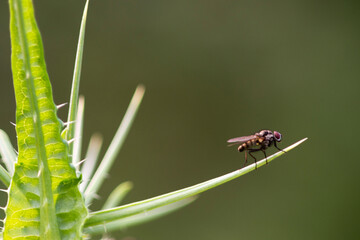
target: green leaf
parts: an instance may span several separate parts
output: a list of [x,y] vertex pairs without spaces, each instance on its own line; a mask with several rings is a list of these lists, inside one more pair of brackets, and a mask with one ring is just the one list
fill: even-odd
[[114,221],[106,222],[102,225],[94,226],[90,228],[85,228],[85,233],[91,234],[95,234],[108,233],[113,231],[120,230],[130,227],[148,222],[164,216],[169,214],[175,211],[188,205],[198,198],[194,196],[170,204],[153,209],[149,211],[146,211]]
[[14,164],[16,161],[16,159],[17,157],[13,147],[8,136],[4,131],[0,129],[0,155],[1,155],[4,162],[9,173],[12,175],[12,174],[14,170]]
[[133,187],[133,186],[132,182],[128,181],[120,184],[113,190],[107,199],[102,209],[107,209],[119,206],[120,203],[128,193]]
[[67,143],[60,136],[62,125],[56,114],[57,109],[53,102],[52,91],[46,68],[41,37],[35,20],[32,0],[10,0],[10,27],[12,51],[12,67],[15,95],[17,105],[16,114],[16,125],[19,153],[13,177],[10,184],[9,199],[7,204],[4,234],[4,239],[80,239],[83,222],[88,213],[78,188],[80,179],[76,176],[75,168],[70,164],[68,156],[69,152]]
[[9,187],[11,179],[10,175],[0,164],[0,179],[4,184],[7,187]]
[[78,106],[78,110],[76,118],[75,129],[75,136],[73,146],[72,162],[75,166],[78,171],[80,168],[81,151],[82,143],[83,128],[84,118],[85,98],[82,96],[80,96]]
[[[67,120],[68,124],[67,128],[64,130],[63,135],[65,139],[69,141],[73,139],[75,135],[75,128],[74,123],[77,117],[76,115],[78,110],[77,111],[78,105],[77,107],[79,94],[80,81],[82,62],[83,56],[83,52],[85,36],[85,30],[87,15],[89,0],[87,0],[84,9],[81,24],[78,42],[76,57],[74,70],[73,77],[72,87],[71,92],[69,109],[68,118]],[[70,142],[69,147],[71,155],[73,154],[73,144]]]
[[101,185],[105,179],[108,172],[115,160],[117,155],[119,152],[131,126],[141,102],[144,95],[145,89],[144,85],[139,85],[136,90],[129,105],[124,117],[104,157],[99,166],[93,177],[89,183],[84,193],[86,202],[86,205],[91,204],[92,200],[101,186]]
[[0,154],[8,170],[8,171],[2,166],[0,164],[0,179],[4,184],[7,187],[9,187],[11,179],[11,177],[10,177],[13,173],[14,169],[14,165],[16,161],[16,154],[8,136],[4,131],[0,129]]
[[[84,226],[84,231],[86,232],[91,231],[91,229],[108,222],[122,219],[122,218],[130,216],[162,206],[193,196],[210,189],[225,183],[229,181],[239,177],[260,167],[266,164],[266,159],[257,162],[257,164],[254,163],[243,168],[227,174],[207,181],[190,187],[159,196],[149,199],[129,204],[115,208],[91,213]],[[280,151],[268,157],[267,160],[269,162],[282,155],[286,153]],[[284,151],[288,152],[306,140],[308,139],[306,138],[284,149]]]
[[81,192],[84,192],[91,178],[95,168],[101,148],[103,140],[101,135],[99,134],[93,134],[90,139],[90,140],[84,163],[82,166],[81,170],[83,178],[83,180],[81,184],[80,183],[80,188]]
[[[114,207],[119,206],[120,203],[125,197],[128,193],[133,187],[133,186],[132,182],[128,181],[120,184],[113,190],[107,199],[102,209],[109,209]],[[105,232],[102,238],[103,239],[109,239],[107,232],[106,234]],[[115,223],[115,226],[119,226],[117,225],[119,224]],[[104,228],[106,228],[108,230],[107,226],[104,226]],[[103,231],[99,232],[102,233],[103,233]],[[112,223],[113,224],[114,226],[114,223]]]

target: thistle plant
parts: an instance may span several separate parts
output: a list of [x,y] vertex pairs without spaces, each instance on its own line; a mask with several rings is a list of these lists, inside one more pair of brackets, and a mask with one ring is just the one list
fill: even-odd
[[[13,82],[16,100],[16,117],[17,151],[12,147],[8,135],[0,129],[0,153],[4,164],[0,166],[0,179],[5,186],[8,199],[5,209],[6,216],[1,234],[2,239],[88,239],[95,235],[108,234],[123,228],[146,222],[170,213],[193,202],[198,194],[222,184],[256,169],[254,164],[213,179],[179,190],[148,199],[120,206],[121,201],[132,188],[132,184],[128,182],[120,183],[110,195],[101,210],[89,209],[118,154],[128,133],[144,95],[145,89],[141,84],[137,87],[122,121],[108,149],[96,169],[102,142],[101,136],[93,135],[90,140],[88,149],[83,162],[81,153],[84,109],[85,103],[84,97],[79,96],[80,78],[88,3],[86,1],[81,24],[70,97],[68,117],[65,123],[57,117],[57,111],[62,105],[56,106],[53,101],[52,91],[46,68],[41,37],[35,20],[32,0],[9,0]],[[267,158],[268,163],[285,153],[280,151]],[[286,153],[307,139],[304,139],[284,149]],[[257,162],[257,167],[264,166],[266,159]]]

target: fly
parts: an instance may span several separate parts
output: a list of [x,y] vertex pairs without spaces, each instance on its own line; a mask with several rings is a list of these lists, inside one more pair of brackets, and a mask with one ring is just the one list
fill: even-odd
[[[241,152],[245,151],[245,165],[247,162],[247,153],[255,160],[255,164],[256,164],[257,160],[256,159],[251,153],[259,151],[263,152],[266,159],[266,163],[268,163],[267,158],[267,156],[265,150],[273,145],[274,145],[274,147],[281,151],[286,152],[277,146],[277,142],[279,142],[282,140],[282,136],[279,132],[275,131],[265,130],[261,130],[260,132],[253,134],[255,135],[245,136],[230,139],[226,142],[230,143],[230,145],[239,144],[238,151]],[[256,166],[257,169],[257,164]]]

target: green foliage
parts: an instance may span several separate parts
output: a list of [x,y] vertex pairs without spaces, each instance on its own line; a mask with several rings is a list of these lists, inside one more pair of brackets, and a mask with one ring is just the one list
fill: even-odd
[[[81,25],[71,94],[67,128],[63,129],[62,122],[56,117],[57,108],[53,102],[52,91],[46,68],[41,37],[35,19],[31,0],[10,0],[10,28],[11,34],[13,79],[17,106],[16,115],[16,130],[18,138],[18,156],[14,151],[6,134],[0,130],[0,150],[6,169],[0,166],[0,179],[8,188],[8,199],[3,237],[5,239],[81,239],[93,235],[106,233],[149,221],[172,212],[193,202],[198,194],[227,182],[265,165],[265,159],[238,170],[193,186],[152,198],[119,207],[120,202],[132,188],[132,184],[128,182],[121,184],[115,189],[106,202],[103,209],[89,214],[85,204],[89,205],[93,200],[116,158],[124,142],[141,103],[145,90],[142,84],[138,86],[121,123],[97,170],[93,173],[102,142],[101,137],[95,135],[91,138],[85,164],[81,170],[85,175],[80,187],[81,177],[75,169],[79,167],[84,107],[84,99],[79,97],[80,76],[83,50],[88,2],[86,2]],[[306,140],[306,138],[284,149],[287,152]],[[278,152],[267,158],[269,162],[285,153]]]
[[18,147],[19,153],[14,173],[10,185],[9,198],[6,211],[4,238],[9,239],[29,238],[34,239],[79,239],[81,235],[81,228],[88,213],[78,187],[80,180],[74,168],[69,161],[68,145],[60,136],[62,125],[56,115],[57,109],[53,102],[52,92],[46,68],[41,37],[35,21],[31,0],[10,0],[10,26],[12,50],[12,66],[14,86],[17,105],[16,118],[16,130],[18,138]]
[[213,179],[179,190],[159,196],[149,199],[106,210],[91,213],[84,226],[84,231],[90,233],[98,233],[100,230],[105,231],[111,227],[113,227],[114,222],[120,221],[127,222],[128,218],[133,219],[133,216],[136,216],[146,211],[161,208],[163,207],[196,195],[203,192],[220,185],[237,178],[256,169],[265,165],[280,156],[291,150],[308,139],[305,138],[284,149],[285,152],[280,151],[270,156],[266,159],[261,160],[256,163],[251,164],[243,168]]

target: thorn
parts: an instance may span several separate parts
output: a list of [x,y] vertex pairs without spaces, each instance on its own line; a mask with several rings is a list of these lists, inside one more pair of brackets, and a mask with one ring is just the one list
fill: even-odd
[[10,121],[10,124],[16,127],[16,124]]
[[[84,187],[81,185],[86,184],[88,184],[90,180],[91,179],[86,179],[82,178],[82,180],[80,184],[81,187],[79,188],[81,189]],[[82,192],[83,192],[86,190],[84,189]]]
[[[1,210],[5,211],[7,209],[4,207],[0,207],[0,211]],[[4,220],[0,220],[2,222]]]
[[86,161],[86,159],[84,159],[82,160],[76,164],[76,166],[80,166],[82,163]]
[[69,144],[75,141],[75,138],[72,139],[67,141],[68,143]]
[[95,193],[92,193],[88,195],[91,195],[94,199],[99,200],[101,199],[101,196]]
[[76,122],[77,121],[71,121],[69,122],[64,122],[63,125],[66,126],[67,126]]
[[0,189],[0,192],[3,192],[8,193],[8,189]]
[[102,199],[100,195],[96,194],[94,194],[94,198],[98,200]]
[[69,103],[66,102],[61,104],[60,104],[56,106],[57,108],[58,109],[59,109],[67,105]]
[[90,181],[90,179],[88,179],[82,178],[82,182],[80,183],[89,183]]

